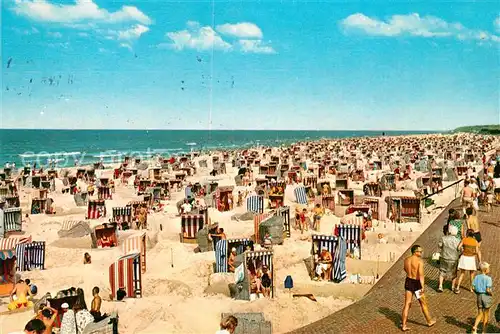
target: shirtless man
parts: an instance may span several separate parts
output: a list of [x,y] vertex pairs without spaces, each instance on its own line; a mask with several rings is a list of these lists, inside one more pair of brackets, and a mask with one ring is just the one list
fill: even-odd
[[424,271],[423,262],[421,258],[423,250],[419,245],[414,245],[411,249],[412,255],[406,258],[404,262],[404,269],[407,276],[405,282],[405,301],[402,316],[402,331],[408,331],[409,329],[407,326],[408,315],[414,293],[420,304],[420,306],[429,327],[433,326],[437,322],[432,319],[428,309],[427,302],[424,293]]
[[101,317],[101,313],[100,310],[102,301],[100,295],[99,297],[99,292],[100,292],[99,288],[97,286],[92,289],[93,299],[91,304],[91,308],[90,312],[94,317],[95,318]]
[[55,320],[57,319],[58,311],[50,307],[48,307],[41,311],[41,319],[43,322],[46,328],[44,334],[52,334],[52,330],[54,325]]
[[228,268],[229,272],[235,273],[235,268],[234,266],[237,254],[236,252],[236,248],[232,248],[228,261]]
[[[26,284],[24,280],[20,280],[14,287],[10,294],[10,302],[7,307],[10,311],[21,308],[32,307],[34,302],[28,300],[28,296],[33,297],[30,287]],[[17,298],[15,301],[13,297],[15,293]]]
[[474,194],[474,190],[469,186],[469,181],[464,181],[464,187],[462,191],[462,204],[464,208],[465,209],[473,206],[473,202],[474,198],[473,199]]

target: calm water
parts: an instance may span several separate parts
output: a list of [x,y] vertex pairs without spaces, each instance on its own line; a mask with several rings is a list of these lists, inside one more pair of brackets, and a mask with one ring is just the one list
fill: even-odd
[[[45,165],[48,159],[57,159],[59,167],[73,166],[76,158],[81,164],[88,164],[103,158],[105,162],[121,161],[124,155],[144,157],[157,154],[168,156],[196,150],[248,147],[259,145],[281,145],[303,140],[326,138],[342,138],[364,136],[381,136],[381,131],[262,131],[254,130],[248,131],[234,130],[214,131],[198,130],[28,130],[0,129],[0,164],[15,162],[19,166],[36,161],[38,165]],[[386,135],[397,135],[423,133],[431,133],[423,131],[414,132],[404,131],[386,131]]]

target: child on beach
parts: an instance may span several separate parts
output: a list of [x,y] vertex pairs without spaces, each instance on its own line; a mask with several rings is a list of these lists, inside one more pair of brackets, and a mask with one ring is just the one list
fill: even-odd
[[472,333],[477,333],[477,329],[480,322],[482,322],[483,326],[483,333],[486,333],[486,330],[489,318],[489,312],[492,305],[492,278],[488,276],[489,270],[490,265],[486,262],[482,262],[479,264],[481,273],[474,278],[473,283],[473,289],[476,294],[477,298],[477,302],[478,314],[475,320],[474,325],[472,329]]

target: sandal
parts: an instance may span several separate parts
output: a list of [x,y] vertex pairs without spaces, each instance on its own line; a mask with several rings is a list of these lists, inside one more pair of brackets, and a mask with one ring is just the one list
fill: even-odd
[[457,287],[454,291],[455,294],[459,294],[460,293],[460,289],[458,288]]
[[444,291],[442,287],[439,287],[437,290],[437,292],[442,293]]

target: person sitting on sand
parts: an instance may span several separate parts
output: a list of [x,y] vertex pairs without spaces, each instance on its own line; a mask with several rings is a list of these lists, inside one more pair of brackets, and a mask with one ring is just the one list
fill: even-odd
[[331,253],[330,253],[326,247],[323,247],[320,254],[319,255],[316,265],[316,275],[315,280],[319,279],[320,280],[329,280],[333,261]]
[[[27,297],[33,297],[30,287],[26,283],[22,278],[18,283],[16,283],[13,289],[10,294],[10,302],[7,307],[10,312],[16,309],[33,307],[33,302]],[[17,297],[14,301],[14,294]]]
[[83,265],[84,264],[91,264],[91,258],[90,254],[86,252],[84,255]]
[[232,273],[236,272],[235,271],[235,262],[237,254],[236,250],[237,249],[233,247],[229,256],[228,261],[228,271]]
[[237,318],[231,315],[226,317],[221,321],[220,326],[220,330],[215,333],[216,334],[233,334],[237,328],[238,322]]

